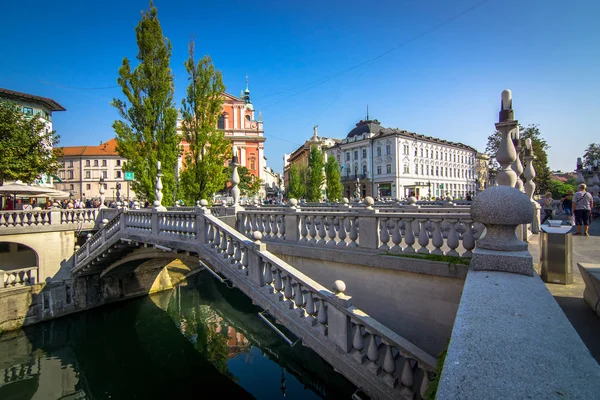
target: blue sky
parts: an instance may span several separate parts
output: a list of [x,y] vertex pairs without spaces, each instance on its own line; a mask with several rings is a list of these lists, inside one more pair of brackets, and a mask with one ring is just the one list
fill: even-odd
[[[379,119],[382,124],[471,145],[483,152],[498,116],[501,90],[511,88],[515,114],[522,124],[538,123],[549,146],[549,164],[552,169],[571,170],[589,143],[600,142],[597,114],[600,110],[600,45],[600,2],[593,0],[558,1],[554,0],[398,0],[376,1],[335,0],[319,1],[199,1],[155,0],[164,34],[173,42],[171,65],[175,76],[176,103],[179,108],[187,83],[184,65],[189,39],[196,36],[196,55],[209,54],[224,77],[228,92],[238,96],[248,73],[254,107],[263,112],[268,165],[281,171],[283,153],[292,151],[312,135],[312,126],[318,123],[321,136],[341,138],[365,115],[368,103],[371,117]],[[55,114],[54,127],[61,136],[61,145],[96,145],[114,136],[111,125],[117,115],[109,102],[122,94],[115,87],[118,69],[124,56],[134,61],[137,52],[134,29],[149,2],[140,0],[88,2],[66,0],[53,2],[11,2],[3,0],[0,30],[0,87],[53,98],[69,111]],[[395,49],[371,62],[366,62],[391,49]]]

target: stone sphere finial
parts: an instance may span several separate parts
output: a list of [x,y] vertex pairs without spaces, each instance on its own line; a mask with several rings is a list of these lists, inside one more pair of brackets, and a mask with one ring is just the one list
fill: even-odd
[[87,239],[89,240],[93,235],[90,233],[89,232],[86,236]]
[[260,242],[263,236],[261,232],[259,231],[254,231],[252,235],[253,235],[253,240],[254,238],[255,242]]
[[374,201],[374,200],[371,196],[367,196],[366,198],[365,196],[365,202],[367,206],[367,209],[373,209]]
[[297,206],[298,202],[298,200],[294,198],[291,198],[289,201],[290,206],[293,208]]
[[200,200],[200,204],[203,208],[204,207],[208,206],[208,201],[206,199],[202,199]]
[[342,204],[347,205],[349,204],[349,199],[347,197],[343,197],[342,200]]
[[446,198],[447,201],[451,203],[453,200],[453,196],[451,195],[447,195]]
[[408,199],[408,204],[411,206],[416,206],[417,201],[416,197],[412,196],[411,195]]
[[505,89],[502,93],[502,110],[511,110],[512,108],[512,94],[511,90],[507,89]]
[[471,216],[474,221],[484,224],[487,230],[486,235],[477,242],[477,248],[504,251],[522,251],[527,249],[527,243],[520,240],[516,237],[515,230],[517,225],[530,223],[533,218],[533,209],[527,195],[519,190],[508,186],[492,186],[479,194],[473,201],[471,207]]
[[80,245],[76,245],[75,247],[75,251],[79,250],[81,247]]
[[346,284],[341,280],[336,280],[333,284],[333,291],[337,294],[343,293],[346,289]]

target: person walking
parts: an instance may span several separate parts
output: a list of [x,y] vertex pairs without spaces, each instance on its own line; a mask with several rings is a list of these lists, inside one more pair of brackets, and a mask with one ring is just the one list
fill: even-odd
[[583,226],[583,235],[589,236],[589,227],[591,220],[591,212],[593,205],[593,198],[591,194],[586,191],[587,187],[584,183],[578,186],[578,190],[573,197],[573,201],[575,220],[577,227],[577,232],[573,235],[582,235],[582,231],[581,227]]
[[561,203],[564,210],[567,215],[568,220],[571,225],[575,225],[573,218],[572,204],[573,200],[573,190],[568,190],[567,194],[564,195],[561,199]]
[[542,224],[547,220],[551,218],[553,213],[553,209],[552,205],[553,201],[551,192],[547,192],[544,197],[542,201],[542,206],[544,213],[544,217],[540,224]]

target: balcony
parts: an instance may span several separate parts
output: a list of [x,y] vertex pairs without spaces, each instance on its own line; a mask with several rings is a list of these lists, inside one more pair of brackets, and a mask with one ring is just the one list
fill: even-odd
[[341,182],[350,181],[356,181],[357,178],[361,180],[362,181],[369,180],[369,178],[367,174],[354,174],[352,175],[342,175],[341,180],[343,181]]

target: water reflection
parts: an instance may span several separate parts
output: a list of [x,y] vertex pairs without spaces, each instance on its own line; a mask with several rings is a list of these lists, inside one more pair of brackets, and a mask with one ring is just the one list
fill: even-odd
[[20,400],[39,399],[132,399],[216,397],[273,399],[350,398],[354,387],[314,353],[300,345],[291,348],[256,316],[259,310],[240,291],[228,289],[201,273],[190,285],[156,295],[88,311],[0,336],[0,399]]

